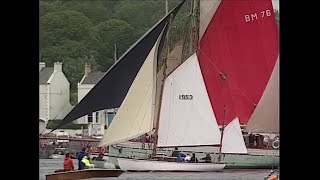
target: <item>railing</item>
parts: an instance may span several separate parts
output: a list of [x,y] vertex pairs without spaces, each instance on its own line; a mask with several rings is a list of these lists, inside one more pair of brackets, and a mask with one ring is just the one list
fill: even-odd
[[100,142],[100,140],[98,139],[80,138],[70,137],[50,137],[40,136],[39,139],[46,139],[59,140],[63,140],[78,141],[85,141],[96,142]]

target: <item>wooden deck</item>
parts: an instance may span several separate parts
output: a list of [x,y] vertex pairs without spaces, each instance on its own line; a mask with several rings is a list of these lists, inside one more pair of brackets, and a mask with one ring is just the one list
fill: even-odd
[[121,175],[124,171],[119,169],[85,169],[87,170],[82,170],[63,172],[55,173],[46,175],[46,180],[66,180],[85,179],[92,178],[111,177],[117,177]]

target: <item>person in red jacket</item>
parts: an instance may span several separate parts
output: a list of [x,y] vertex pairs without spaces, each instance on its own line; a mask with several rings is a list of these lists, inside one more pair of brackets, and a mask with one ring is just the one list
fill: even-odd
[[66,171],[70,171],[74,170],[73,160],[71,158],[69,153],[66,153],[64,160],[64,170]]

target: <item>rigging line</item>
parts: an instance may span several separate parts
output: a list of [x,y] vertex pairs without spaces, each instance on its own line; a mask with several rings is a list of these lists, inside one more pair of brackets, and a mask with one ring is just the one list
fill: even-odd
[[[140,111],[143,104],[142,102],[139,107],[138,113],[136,115],[133,122],[131,127],[129,131],[128,132],[127,138],[128,138],[130,133],[131,133],[133,126],[137,119],[137,117]],[[148,88],[147,92],[148,92],[151,86],[152,87],[153,87],[153,83],[150,82]],[[147,97],[147,93],[146,94],[145,92],[144,101]]]
[[[208,54],[204,53],[200,47],[200,45],[198,49],[204,56],[205,54],[205,56],[216,70],[220,73],[224,74],[217,66],[207,55]],[[240,88],[239,87],[237,83],[235,83],[236,88],[240,90],[241,94],[245,97],[256,107],[257,105],[257,103],[256,103]],[[231,80],[229,76],[228,78],[226,79],[230,81],[228,82],[233,82],[232,79]]]
[[40,134],[42,134],[46,129],[45,127]]
[[[188,35],[187,32],[189,28],[187,28],[189,25],[191,18],[188,18],[188,19],[183,28],[183,30],[178,34],[180,34],[176,41],[177,42],[171,42],[172,44],[176,43],[175,44],[179,41],[181,40],[182,42],[182,46],[184,45],[184,41],[186,38],[184,37]],[[170,41],[168,44],[170,51],[174,49],[174,47],[172,49],[170,46]],[[172,45],[174,46],[176,45]]]
[[56,119],[57,116],[61,114],[62,110],[65,108],[68,103],[69,103],[71,102],[67,101],[66,102],[64,105],[53,119],[53,120]]
[[[148,111],[147,109],[144,114],[142,123],[140,124],[139,131],[140,132],[143,122],[144,123],[146,115]],[[151,96],[148,104],[151,104],[151,107],[152,107],[152,96]],[[153,121],[151,124],[153,125]],[[151,103],[150,102],[151,100]],[[152,128],[151,127],[151,129],[152,129]],[[149,130],[148,131],[149,133]]]

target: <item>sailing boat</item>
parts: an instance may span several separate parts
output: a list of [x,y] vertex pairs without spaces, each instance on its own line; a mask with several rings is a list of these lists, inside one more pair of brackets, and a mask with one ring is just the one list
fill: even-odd
[[[99,146],[105,146],[113,144],[139,136],[152,130],[155,123],[156,127],[156,141],[155,147],[166,146],[191,146],[220,144],[220,133],[216,121],[212,121],[213,116],[213,112],[211,108],[204,109],[200,108],[198,112],[185,113],[180,117],[169,117],[171,109],[166,109],[167,103],[171,103],[169,97],[175,86],[167,86],[172,82],[166,82],[178,78],[182,79],[184,74],[188,72],[193,72],[196,74],[190,74],[191,80],[189,83],[184,83],[184,85],[188,84],[187,90],[196,97],[200,99],[186,106],[184,110],[194,109],[194,106],[199,107],[204,104],[209,107],[209,100],[203,82],[200,69],[195,56],[191,56],[189,63],[184,63],[173,72],[170,77],[165,75],[168,73],[168,67],[169,63],[165,62],[161,73],[161,69],[156,75],[157,66],[156,59],[158,57],[157,49],[159,49],[163,35],[165,28],[154,45],[137,75],[133,82],[112,123]],[[160,161],[157,159],[139,159],[117,158],[118,163],[120,168],[124,170],[137,171],[220,171],[225,167],[225,163],[183,163],[168,161]],[[193,138],[184,138],[185,132],[191,130],[197,126],[203,130],[194,134]],[[184,94],[173,94],[173,96],[178,97],[182,100],[178,106],[183,109],[185,96]],[[192,120],[192,118],[196,118],[202,114],[207,114],[208,116],[202,119],[200,123]],[[171,139],[180,139],[181,145],[174,142],[167,142],[169,134]],[[198,91],[194,92],[192,81],[197,83],[200,87]],[[188,122],[187,126],[178,126],[183,118],[185,122]],[[124,128],[123,134],[119,135],[119,128]],[[216,133],[212,136],[206,136],[212,132]],[[205,137],[206,137],[199,141],[199,137]],[[143,87],[142,83],[148,85]],[[164,77],[167,77],[163,83]],[[179,124],[170,124],[171,122]],[[174,93],[182,93],[178,91]]]
[[[207,90],[219,124],[221,125],[224,132],[223,136],[221,153],[228,154],[246,154],[247,150],[244,145],[241,131],[239,124],[245,125],[249,122],[250,116],[260,110],[255,107],[260,104],[261,96],[266,93],[265,88],[274,69],[279,54],[278,49],[278,34],[271,0],[242,0],[238,1],[226,0],[216,0],[215,3],[208,1],[200,1],[200,9],[205,7],[214,9],[210,13],[215,12],[207,27],[201,29],[201,17],[200,20],[200,29],[199,34],[200,38],[198,54],[199,60]],[[227,116],[224,120],[224,106],[227,110]],[[212,15],[204,14],[202,16],[212,17]],[[277,106],[271,108],[277,108]]]
[[[199,32],[200,40],[200,49],[198,46],[198,56],[200,59],[207,88],[213,108],[218,117],[218,125],[222,126],[223,132],[222,143],[220,148],[213,147],[211,152],[220,152],[219,158],[222,159],[221,154],[223,154],[224,161],[229,162],[225,168],[269,168],[277,166],[279,162],[278,150],[272,150],[246,149],[243,142],[242,132],[239,126],[256,121],[251,119],[257,115],[250,116],[258,112],[262,103],[264,94],[268,92],[266,87],[271,73],[276,69],[275,60],[278,55],[278,39],[272,12],[272,5],[271,1],[241,1],[236,2],[216,0],[208,1],[200,0],[200,28]],[[181,42],[178,42],[174,49],[170,53],[167,60],[167,74],[170,74],[175,68],[181,64]],[[263,125],[260,122],[260,128],[269,123],[277,125],[279,121],[269,122],[267,117],[273,117],[273,112],[268,112],[272,109],[277,109],[279,105],[275,105],[270,110],[268,106],[263,110],[264,114],[260,113],[260,117],[254,119],[265,120]],[[147,153],[148,150],[130,150],[127,144],[124,146],[119,144],[117,148],[123,148],[119,155],[128,153],[136,155],[143,153]],[[208,151],[208,148],[200,148],[191,148],[198,152]],[[230,102],[226,107],[220,106],[221,102]],[[237,6],[241,12],[230,12]],[[219,81],[222,75],[226,75],[227,79],[223,81]],[[224,121],[225,110],[230,116]],[[225,39],[229,42],[228,46],[220,41]],[[241,28],[244,22],[248,25],[248,28]],[[222,51],[225,49],[232,51],[238,50],[240,52],[230,52]],[[215,79],[211,78],[216,74],[220,75]],[[209,37],[215,34],[220,34],[215,37]],[[163,73],[158,73],[157,76],[163,76]],[[238,58],[237,59],[231,58],[231,55]],[[241,23],[234,23],[243,20],[245,20]],[[242,38],[236,37],[242,34]],[[193,44],[199,45],[199,41]],[[220,97],[232,97],[229,99]],[[189,148],[183,148],[186,150],[192,150]],[[262,131],[255,131],[258,133],[264,132]],[[220,44],[225,46],[220,48]],[[210,30],[206,31],[207,26]],[[238,118],[234,117],[237,113]],[[213,55],[218,57],[209,57]],[[226,25],[228,31],[225,30]],[[207,32],[206,36],[202,36]],[[236,42],[232,41],[234,38]],[[216,42],[216,44],[209,42]]]
[[[180,147],[220,145],[220,153],[247,153],[240,127],[240,122],[245,122],[255,108],[255,104],[258,103],[272,71],[278,51],[277,42],[277,30],[270,0],[241,0],[237,1],[227,0],[216,0],[210,1],[200,0],[200,23],[198,50],[194,52],[184,61],[167,73],[169,62],[159,63],[159,48],[163,45],[170,23],[185,1],[183,1],[163,18],[142,37],[115,63],[98,83],[66,117],[57,128],[80,117],[98,110],[120,107],[99,146],[106,146],[133,139],[151,131],[155,130],[155,136],[154,153],[157,147]],[[213,163],[185,163],[162,161],[151,159],[135,159],[117,158],[120,168],[126,170],[144,171],[149,170],[172,171],[220,171],[227,165],[223,162]],[[219,127],[222,123],[223,130],[221,135]],[[108,87],[109,83],[113,83],[113,88]],[[262,11],[265,15],[261,16]]]

